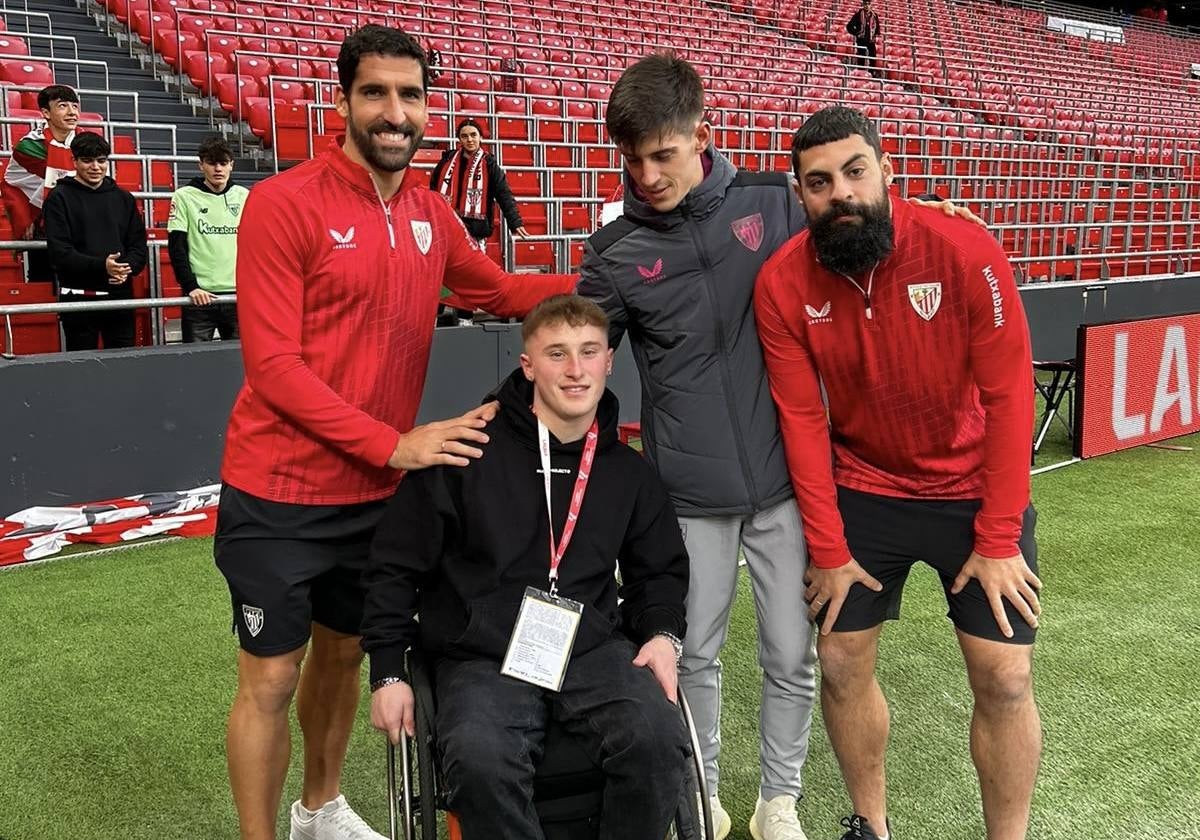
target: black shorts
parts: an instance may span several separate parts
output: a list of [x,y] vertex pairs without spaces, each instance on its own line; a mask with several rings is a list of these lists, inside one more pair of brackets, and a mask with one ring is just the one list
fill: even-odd
[[374,531],[387,504],[387,499],[359,504],[322,506],[287,504],[262,499],[225,484],[221,490],[213,555],[230,588],[233,610],[233,623],[244,651],[260,656],[278,655],[298,649],[308,642],[313,622],[347,635],[359,635],[365,596],[362,580]]
[[[834,625],[834,631],[856,631],[872,628],[887,620],[899,619],[902,591],[911,566],[920,559],[935,569],[941,578],[948,604],[948,617],[961,632],[981,638],[1015,644],[1032,644],[1037,633],[1005,598],[1004,602],[1014,636],[1006,639],[1000,630],[979,580],[972,579],[957,596],[950,593],[954,581],[975,546],[974,519],[981,506],[981,500],[927,500],[889,497],[838,487],[838,504],[851,554],[855,560],[884,586],[879,593],[854,583]],[[1030,569],[1037,574],[1036,512],[1032,504],[1025,510],[1019,547]]]

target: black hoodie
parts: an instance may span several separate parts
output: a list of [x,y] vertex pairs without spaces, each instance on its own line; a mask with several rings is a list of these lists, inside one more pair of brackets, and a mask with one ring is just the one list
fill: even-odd
[[[132,279],[146,267],[148,253],[145,224],[132,194],[118,187],[111,177],[106,177],[97,188],[93,189],[71,177],[61,179],[46,199],[43,210],[50,259],[60,286],[107,292],[110,297],[127,298],[132,296]],[[110,284],[105,263],[108,255],[115,253],[131,267],[131,278],[120,284]]]
[[[371,680],[403,675],[403,652],[417,642],[434,656],[502,661],[526,586],[548,588],[549,537],[531,386],[519,368],[500,386],[498,417],[488,425],[483,456],[465,468],[437,467],[407,473],[376,530],[365,580],[366,592],[362,647],[371,655]],[[573,654],[584,653],[621,631],[639,645],[661,630],[682,637],[685,631],[684,605],[688,584],[688,561],[674,509],[660,483],[643,458],[617,440],[618,399],[606,390],[598,406],[599,436],[597,451],[573,537],[560,566],[559,594],[585,604]],[[561,533],[582,452],[583,440],[562,444],[551,434],[552,492],[556,538]],[[614,574],[619,559],[622,579],[619,593]]]

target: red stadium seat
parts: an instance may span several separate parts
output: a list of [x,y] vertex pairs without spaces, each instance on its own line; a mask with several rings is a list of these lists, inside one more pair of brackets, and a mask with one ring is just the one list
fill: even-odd
[[0,35],[0,53],[11,55],[29,55],[29,49],[25,41],[18,37],[8,34]]
[[297,58],[271,58],[271,65],[274,75],[304,78],[313,78],[315,74],[312,62]]
[[279,102],[292,103],[302,99],[313,100],[311,88],[305,84],[293,81],[287,81],[271,80],[270,85],[270,96]]
[[[8,81],[15,85],[28,86],[38,89],[54,83],[54,76],[49,66],[43,63],[35,61],[24,61],[13,59],[2,59],[0,63],[0,81]],[[22,101],[27,108],[37,109],[37,94],[35,90],[23,92]]]
[[201,48],[200,40],[193,33],[181,32],[168,28],[155,29],[154,35],[155,49],[162,57],[167,64],[174,69],[179,69],[179,57],[182,52]]
[[461,90],[490,91],[492,87],[492,84],[487,76],[476,73],[459,73],[457,76],[457,87]]
[[525,143],[501,143],[499,161],[504,167],[533,167],[535,164],[533,152],[533,146]]
[[582,205],[576,205],[564,204],[561,219],[561,225],[564,232],[585,231],[590,231],[592,227],[591,215],[586,207]]
[[215,74],[214,79],[216,87],[216,95],[220,106],[230,114],[235,116],[248,113],[245,101],[247,97],[257,97],[262,95],[261,81],[257,77],[234,74]]
[[[59,352],[61,348],[58,315],[52,314],[13,316],[11,320],[13,331],[13,348],[15,353],[21,355]],[[0,284],[0,300],[5,305],[53,303],[58,300],[52,283],[5,282]]]
[[148,9],[141,9],[132,13],[130,23],[133,30],[145,44],[150,44],[153,32],[161,28],[173,28],[174,21],[171,15],[159,12],[154,12]]
[[231,68],[229,60],[224,56],[216,53],[208,55],[203,51],[197,51],[185,52],[183,67],[184,72],[193,84],[205,94],[211,93],[208,86],[211,78],[217,74],[229,74]]
[[546,235],[548,228],[546,207],[545,203],[521,203],[519,208],[525,227],[530,234],[537,235]]
[[540,267],[548,269],[553,269],[555,265],[555,257],[553,248],[549,242],[529,242],[518,240],[513,243],[514,261],[517,266],[524,267]]
[[532,197],[541,196],[543,193],[538,172],[526,170],[513,170],[506,173],[508,181],[514,195],[524,197]]
[[545,148],[545,165],[550,168],[568,168],[574,166],[574,151],[573,147],[549,144]]
[[459,95],[458,106],[459,110],[469,115],[474,114],[483,114],[490,110],[487,96],[479,94],[469,93],[463,93]]
[[269,60],[263,57],[240,54],[236,56],[235,72],[241,75],[253,77],[261,81],[265,79],[272,72]]
[[583,193],[583,175],[579,172],[552,171],[551,176],[551,194],[556,197],[581,197]]
[[526,78],[523,83],[523,89],[525,93],[535,96],[546,97],[552,97],[559,95],[559,89],[558,85],[555,81],[547,79],[531,78]]
[[497,133],[500,139],[519,140],[530,140],[530,121],[527,115],[528,102],[525,97],[515,96],[497,96],[495,100],[497,115]]

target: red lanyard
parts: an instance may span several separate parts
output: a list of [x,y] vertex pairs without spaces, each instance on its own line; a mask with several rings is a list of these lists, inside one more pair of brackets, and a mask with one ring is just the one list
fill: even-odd
[[571,541],[588,483],[598,441],[598,422],[594,419],[587,433],[566,519],[560,540],[556,543],[553,532],[554,526],[551,497],[551,467],[548,428],[538,420],[539,448],[543,474],[549,525],[550,561],[549,579],[551,596],[557,593],[558,571],[565,553]]

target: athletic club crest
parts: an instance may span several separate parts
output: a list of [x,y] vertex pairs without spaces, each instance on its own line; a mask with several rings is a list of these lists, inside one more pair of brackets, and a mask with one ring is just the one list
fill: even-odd
[[256,637],[261,632],[264,622],[264,611],[260,608],[247,605],[243,605],[242,610],[246,627],[251,636]]
[[430,248],[432,243],[432,231],[431,224],[427,221],[420,221],[414,220],[410,222],[413,235],[418,248],[423,255],[428,254]]
[[739,241],[751,251],[757,252],[761,246],[764,233],[764,225],[762,213],[757,213],[736,220],[731,223],[732,231]]
[[908,285],[908,295],[910,302],[917,314],[925,320],[930,321],[939,309],[942,297],[942,284],[938,282]]

